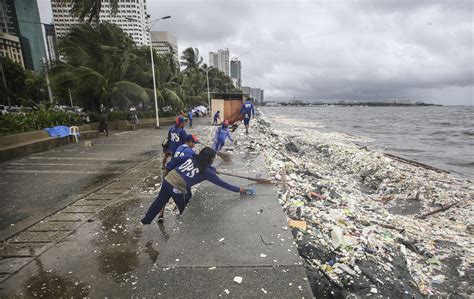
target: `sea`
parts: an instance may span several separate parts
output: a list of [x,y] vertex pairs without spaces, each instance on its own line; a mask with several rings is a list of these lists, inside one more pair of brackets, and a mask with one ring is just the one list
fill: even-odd
[[470,179],[474,179],[474,106],[432,106],[394,107],[355,107],[333,106],[314,106],[310,107],[264,107],[263,112],[271,121],[273,126],[285,125],[283,121],[279,124],[279,120],[288,119],[299,120],[298,125],[290,130],[296,130],[300,127],[311,128],[325,132],[338,132],[359,137],[365,137],[374,141],[370,144],[382,151],[449,171],[453,174]]

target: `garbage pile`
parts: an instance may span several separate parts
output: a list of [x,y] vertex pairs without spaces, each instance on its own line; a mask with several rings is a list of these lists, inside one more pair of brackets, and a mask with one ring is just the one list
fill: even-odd
[[459,295],[465,298],[474,293],[473,281],[474,273],[474,209],[472,203],[474,187],[471,181],[442,172],[405,163],[388,156],[376,149],[358,145],[369,140],[337,133],[325,133],[306,127],[297,120],[275,119],[271,126],[263,114],[253,125],[251,138],[239,140],[240,147],[264,152],[269,171],[273,178],[278,181],[279,200],[289,219],[301,256],[305,259],[309,278],[316,297],[349,296],[404,297],[426,295]]

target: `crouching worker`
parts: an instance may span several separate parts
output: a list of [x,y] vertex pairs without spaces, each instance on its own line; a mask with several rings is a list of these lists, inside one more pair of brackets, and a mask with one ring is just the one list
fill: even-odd
[[216,131],[216,133],[214,138],[214,142],[213,149],[216,151],[220,151],[225,144],[227,138],[232,142],[236,143],[230,134],[229,128],[229,124],[228,120],[224,120],[223,124]]
[[[169,172],[165,177],[159,194],[148,210],[145,216],[141,221],[142,224],[150,224],[172,197],[181,215],[191,198],[191,187],[205,180],[209,181],[232,192],[239,192],[244,195],[247,190],[241,187],[234,186],[227,183],[220,179],[216,174],[216,169],[211,166],[217,153],[209,147],[204,147],[199,154],[190,157],[185,156],[176,158],[169,162],[166,167]],[[158,221],[162,221],[162,216],[160,213]]]

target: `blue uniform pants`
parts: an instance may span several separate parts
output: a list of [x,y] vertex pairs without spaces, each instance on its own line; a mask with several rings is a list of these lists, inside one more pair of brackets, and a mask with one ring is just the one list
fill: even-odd
[[214,148],[212,148],[216,151],[220,151],[225,144],[225,140],[218,140],[216,143],[214,140]]
[[189,126],[192,127],[192,125],[193,119],[191,118],[189,118]]
[[179,210],[180,214],[182,214],[185,208],[189,202],[191,198],[192,194],[189,188],[186,193],[176,193],[174,187],[169,183],[165,180],[164,180],[159,194],[150,207],[147,212],[145,216],[141,221],[144,224],[150,224],[160,211],[168,202],[171,197],[174,201]]

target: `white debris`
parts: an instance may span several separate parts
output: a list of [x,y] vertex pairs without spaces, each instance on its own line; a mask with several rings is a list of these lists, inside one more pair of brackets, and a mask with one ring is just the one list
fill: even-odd
[[377,294],[378,292],[377,288],[372,287],[370,290],[371,293]]
[[239,276],[235,276],[233,281],[239,284],[241,284],[243,280],[243,278]]
[[223,291],[227,294],[230,294],[230,291],[227,289],[226,289]]
[[225,240],[225,238],[221,238],[220,240],[219,238],[219,242],[221,242]]
[[261,252],[260,257],[263,258],[267,257],[267,255],[263,253],[262,254]]
[[267,294],[267,291],[263,288],[261,288],[261,291],[265,294]]

